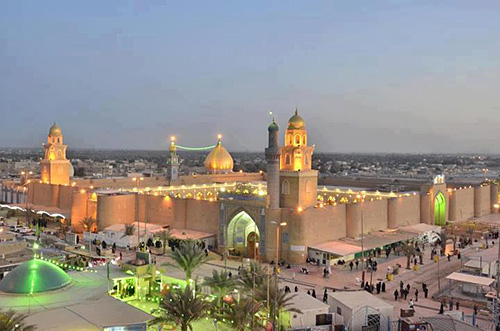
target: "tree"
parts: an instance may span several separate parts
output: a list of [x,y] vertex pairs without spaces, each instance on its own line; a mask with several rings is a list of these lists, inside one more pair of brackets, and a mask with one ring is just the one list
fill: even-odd
[[211,306],[210,302],[202,296],[198,288],[193,288],[188,284],[184,289],[180,288],[174,288],[165,293],[160,304],[160,308],[157,312],[161,314],[152,323],[161,323],[170,322],[180,326],[181,331],[193,330],[192,323],[206,316]]
[[241,286],[243,290],[248,291],[252,291],[254,288],[261,287],[266,284],[267,276],[268,278],[266,271],[262,267],[260,263],[253,261],[250,264],[250,269],[243,268],[240,273],[240,277],[239,281]]
[[163,256],[166,252],[166,247],[168,242],[171,238],[170,231],[165,230],[156,234],[160,239],[162,243],[163,249]]
[[98,222],[91,217],[84,217],[80,222],[84,228],[87,232],[92,232],[93,228],[94,228],[94,224],[95,224]]
[[17,313],[12,310],[4,311],[0,310],[0,331],[9,331],[14,330],[25,331],[29,331],[36,330],[36,327],[33,325],[25,325],[25,319],[30,315],[26,314]]
[[233,288],[234,290],[238,282],[236,280],[230,277],[226,271],[222,271],[218,272],[218,271],[214,269],[211,277],[205,277],[203,285],[208,286],[212,289],[218,300],[218,305],[222,307],[222,301],[225,295],[227,295],[232,292]]
[[278,327],[277,329],[281,328],[280,315],[286,312],[293,312],[301,314],[302,312],[298,309],[294,307],[291,301],[296,295],[285,292],[284,288],[279,288],[279,282],[276,278],[272,278],[269,284],[269,291],[267,285],[259,287],[256,292],[256,300],[259,302],[267,302],[268,294],[269,292],[269,307],[270,309],[269,316],[276,316],[277,318],[276,324]]
[[442,250],[443,250],[443,253],[446,249],[446,245],[449,238],[449,237],[448,233],[446,229],[441,229],[441,232],[439,233],[438,234]]
[[410,242],[404,242],[406,243],[402,243],[400,246],[401,251],[406,255],[407,259],[407,264],[406,269],[410,269],[411,257],[416,254],[415,246]]
[[222,310],[222,315],[223,319],[228,321],[231,328],[237,331],[244,331],[251,328],[252,324],[252,320],[255,323],[253,328],[257,327],[261,328],[262,324],[260,319],[254,319],[262,307],[262,302],[256,302],[250,297],[244,297],[240,299],[240,300],[226,306]]
[[173,251],[170,256],[174,261],[176,267],[184,271],[186,276],[186,280],[189,284],[193,271],[195,270],[203,264],[207,262],[209,258],[205,253],[203,249],[198,245],[196,241],[189,239],[182,242],[179,248]]
[[135,225],[133,224],[125,224],[124,227],[124,234],[120,237],[123,238],[127,236],[131,236],[134,235],[135,231]]

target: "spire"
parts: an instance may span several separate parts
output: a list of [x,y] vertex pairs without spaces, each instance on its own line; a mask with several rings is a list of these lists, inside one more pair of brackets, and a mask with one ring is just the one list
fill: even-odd
[[298,115],[298,109],[296,105],[295,115]]

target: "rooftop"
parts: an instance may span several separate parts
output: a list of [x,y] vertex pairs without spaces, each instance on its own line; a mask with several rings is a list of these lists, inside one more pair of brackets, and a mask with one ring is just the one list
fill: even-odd
[[364,290],[359,291],[346,291],[340,292],[340,291],[329,293],[328,295],[351,309],[353,309],[368,306],[372,307],[376,309],[385,308],[393,308],[393,306],[381,299],[380,299]]

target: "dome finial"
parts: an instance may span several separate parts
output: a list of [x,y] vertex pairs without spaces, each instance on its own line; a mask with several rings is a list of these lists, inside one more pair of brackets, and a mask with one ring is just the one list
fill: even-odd
[[296,105],[295,114],[296,115],[298,115],[298,108]]

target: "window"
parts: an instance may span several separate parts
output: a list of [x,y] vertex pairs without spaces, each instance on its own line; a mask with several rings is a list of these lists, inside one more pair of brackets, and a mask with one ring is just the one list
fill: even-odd
[[60,143],[60,138],[57,138],[57,143]]
[[307,179],[305,186],[306,195],[311,195],[312,192],[311,187],[311,182],[308,180]]
[[308,165],[309,163],[309,159],[307,155],[305,157],[305,164]]
[[285,195],[289,195],[290,193],[290,185],[288,181],[289,180],[284,180],[282,183],[282,194]]
[[292,145],[293,141],[293,138],[291,134],[288,136],[289,145]]
[[290,159],[290,155],[288,154],[286,154],[285,161],[286,164],[289,165],[290,165],[291,161]]
[[301,139],[300,135],[296,135],[295,138],[295,143],[298,145],[302,144],[301,143]]
[[303,138],[303,144],[306,145],[307,145],[306,133],[305,135],[304,133]]

